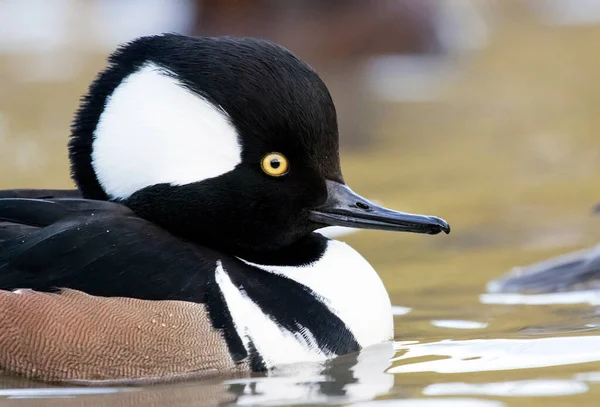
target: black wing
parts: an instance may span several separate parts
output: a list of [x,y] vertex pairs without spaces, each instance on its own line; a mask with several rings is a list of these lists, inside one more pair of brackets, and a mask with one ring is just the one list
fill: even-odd
[[[77,189],[69,190],[43,189],[13,189],[9,190],[0,190],[0,199],[4,199],[9,198],[13,199],[17,198],[40,199],[63,198],[82,198],[80,193]],[[26,223],[21,224],[17,223],[11,223],[7,222],[0,217],[0,242],[7,239],[17,238],[34,230]]]
[[125,206],[113,202],[78,199],[37,199],[7,198],[0,200],[0,289],[10,290],[20,288],[48,291],[58,288],[73,288],[93,295],[108,296],[121,296],[145,299],[174,299],[203,302],[209,278],[214,272],[218,254],[182,240],[149,222],[137,217]]

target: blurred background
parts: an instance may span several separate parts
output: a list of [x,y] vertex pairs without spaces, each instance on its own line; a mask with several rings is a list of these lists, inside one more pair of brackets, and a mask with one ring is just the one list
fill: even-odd
[[[171,31],[192,35],[242,35],[268,38],[286,46],[318,70],[328,85],[338,109],[344,174],[353,189],[373,200],[399,210],[441,216],[453,226],[451,236],[428,236],[365,231],[343,237],[369,260],[379,272],[395,304],[414,309],[397,327],[397,338],[472,338],[520,334],[534,326],[578,325],[577,319],[563,309],[484,307],[479,300],[487,282],[514,267],[600,242],[600,216],[591,214],[600,197],[600,0],[207,0],[0,0],[0,188],[71,188],[66,147],[72,115],[95,74],[104,67],[106,56],[120,43],[141,35]],[[431,318],[476,319],[484,331],[438,330]]]
[[595,241],[599,223],[589,212],[600,199],[600,92],[600,2],[592,0],[253,0],[0,0],[0,188],[26,187],[71,188],[65,147],[72,115],[95,74],[104,67],[106,56],[120,43],[144,34],[173,31],[191,35],[244,35],[268,38],[287,46],[316,69],[328,84],[338,109],[344,170],[348,182],[360,193],[398,209],[442,216],[454,226],[451,236],[429,237],[364,231],[348,237],[382,273],[389,290],[401,290],[411,272],[433,269],[430,279],[409,284],[429,284],[443,288],[446,281],[474,282],[464,278],[467,267],[478,284],[510,267]]

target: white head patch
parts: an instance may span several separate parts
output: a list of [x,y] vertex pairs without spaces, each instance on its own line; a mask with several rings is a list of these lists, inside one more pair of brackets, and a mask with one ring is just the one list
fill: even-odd
[[110,198],[126,198],[142,188],[161,183],[183,185],[219,176],[232,170],[241,162],[241,148],[236,130],[228,116],[222,109],[188,90],[177,80],[175,75],[156,65],[149,63],[123,80],[110,96],[94,133],[92,164],[99,182]]

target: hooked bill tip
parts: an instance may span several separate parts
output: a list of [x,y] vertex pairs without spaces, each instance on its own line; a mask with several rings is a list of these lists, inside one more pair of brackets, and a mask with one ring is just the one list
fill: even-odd
[[444,220],[440,218],[436,217],[431,217],[439,227],[439,231],[436,232],[436,234],[442,231],[446,234],[448,234],[451,232],[451,228],[449,224]]

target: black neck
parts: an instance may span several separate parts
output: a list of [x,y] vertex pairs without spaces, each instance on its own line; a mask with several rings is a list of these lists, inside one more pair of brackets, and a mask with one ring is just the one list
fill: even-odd
[[316,226],[297,219],[301,210],[282,211],[278,213],[267,206],[269,203],[260,202],[261,210],[255,210],[256,204],[240,204],[238,196],[222,196],[220,186],[202,185],[173,186],[161,184],[150,187],[138,192],[122,203],[127,206],[138,216],[147,220],[183,239],[253,263],[268,265],[302,265],[311,263],[319,259],[325,251],[328,239],[317,233],[312,232]]
[[256,264],[265,265],[296,266],[301,266],[310,264],[320,259],[326,250],[328,239],[319,233],[311,233],[292,244],[276,251],[267,251],[261,252],[240,250],[236,256],[242,259]]

